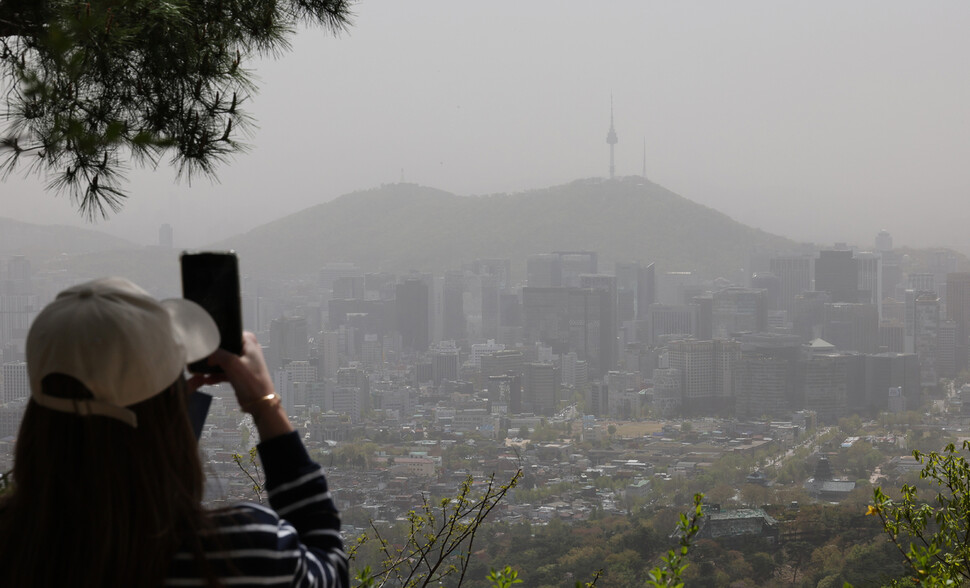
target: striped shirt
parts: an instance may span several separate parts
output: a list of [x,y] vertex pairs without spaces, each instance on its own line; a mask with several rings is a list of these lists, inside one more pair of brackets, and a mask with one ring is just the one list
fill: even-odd
[[[225,586],[241,587],[256,586],[345,588],[349,586],[347,561],[340,532],[340,521],[321,468],[310,459],[297,433],[293,432],[261,443],[258,447],[266,478],[266,488],[271,508],[255,504],[242,504],[212,513],[213,529],[203,539],[206,560],[202,565]],[[165,585],[170,586],[207,586],[206,575],[190,547],[186,546],[175,555]]]

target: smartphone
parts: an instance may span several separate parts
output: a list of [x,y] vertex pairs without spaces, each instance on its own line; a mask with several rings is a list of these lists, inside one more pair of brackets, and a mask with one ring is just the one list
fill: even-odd
[[[183,294],[184,298],[196,302],[210,314],[218,326],[220,337],[220,347],[238,355],[242,355],[242,319],[238,259],[233,251],[227,252],[203,252],[195,253],[183,252],[180,257]],[[217,373],[222,370],[216,366],[210,366],[203,360],[189,365],[189,371],[196,373]]]

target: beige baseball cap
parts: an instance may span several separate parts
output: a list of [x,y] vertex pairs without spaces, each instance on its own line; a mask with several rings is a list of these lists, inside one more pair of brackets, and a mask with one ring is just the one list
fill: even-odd
[[[208,313],[196,303],[183,299],[156,300],[138,286],[123,278],[112,277],[100,279],[78,285],[61,292],[54,301],[43,309],[33,321],[26,340],[26,355],[32,400],[49,409],[83,415],[99,415],[115,418],[137,428],[137,416],[128,407],[156,395],[174,383],[183,372],[188,363],[206,358],[219,347],[220,337],[216,324]],[[45,376],[56,373],[70,376],[81,382],[95,398],[84,400],[54,397],[43,393],[41,383]]]

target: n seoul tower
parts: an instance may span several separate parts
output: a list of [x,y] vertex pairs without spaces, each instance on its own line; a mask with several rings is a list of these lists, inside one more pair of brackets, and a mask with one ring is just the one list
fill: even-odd
[[614,127],[613,114],[613,98],[611,93],[611,117],[610,128],[606,140],[610,147],[610,180],[614,179],[615,172],[614,159],[614,147],[618,140]]

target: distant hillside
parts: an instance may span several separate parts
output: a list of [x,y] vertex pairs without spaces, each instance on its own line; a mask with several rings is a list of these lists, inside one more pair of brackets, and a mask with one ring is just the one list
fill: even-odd
[[354,261],[369,271],[443,270],[482,257],[511,258],[516,272],[523,276],[524,260],[529,254],[559,250],[596,250],[605,269],[618,260],[656,261],[660,270],[695,270],[708,277],[736,276],[739,269],[747,266],[750,253],[756,250],[786,250],[794,245],[791,241],[746,226],[713,209],[692,202],[638,176],[614,181],[592,179],[525,193],[464,197],[412,184],[396,184],[352,193],[262,226],[213,246],[238,250],[246,270],[265,275],[293,275],[313,272],[327,262]]
[[130,249],[136,246],[127,241],[93,230],[61,225],[37,225],[0,217],[0,258],[15,255],[26,255],[34,262],[44,262],[55,256],[65,253],[72,255],[93,253],[121,249]]

